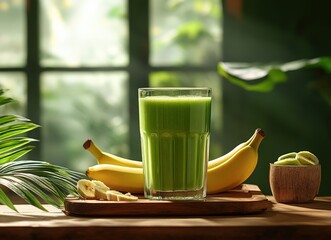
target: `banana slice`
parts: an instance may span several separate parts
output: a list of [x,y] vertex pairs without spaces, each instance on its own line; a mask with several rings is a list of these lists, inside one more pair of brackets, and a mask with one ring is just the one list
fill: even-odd
[[110,190],[106,191],[107,200],[114,201],[118,201],[118,197],[117,196],[122,194],[121,192],[114,190]]
[[139,198],[135,196],[128,192],[128,193],[120,195],[118,195],[118,201],[137,201],[138,199]]
[[296,159],[301,163],[299,164],[306,165],[315,165],[315,163],[307,158],[299,155],[297,155]]
[[304,162],[301,164],[303,164],[307,163],[311,165],[315,165],[319,164],[319,159],[312,153],[308,151],[301,151],[297,153],[297,156],[301,158],[300,159]]
[[281,156],[278,159],[274,164],[279,165],[315,165],[319,164],[319,160],[318,159],[315,155],[308,151],[301,151],[297,153],[295,152],[288,153]]
[[106,192],[110,189],[108,187],[108,190],[101,187],[97,185],[95,187],[95,198],[99,200],[107,200],[107,196]]
[[129,192],[124,194],[116,190],[112,190],[102,182],[97,180],[93,180],[91,181],[86,179],[82,179],[77,182],[77,190],[81,197],[88,199],[108,200],[113,201],[137,201],[138,197],[135,196],[130,194]]
[[130,194],[129,192],[124,194],[118,191],[114,190],[110,190],[106,192],[107,196],[107,199],[113,201],[137,201],[138,199],[139,198],[135,196]]
[[82,179],[77,182],[77,190],[81,197],[82,197],[86,199],[95,199],[95,186],[96,184],[89,180],[86,179]]
[[93,180],[91,181],[97,185],[95,186],[97,186],[102,189],[107,190],[111,189],[102,182],[102,181],[97,180]]
[[301,165],[300,161],[298,159],[294,158],[287,158],[285,159],[279,160],[274,163],[276,165]]
[[292,159],[296,158],[297,153],[295,152],[289,152],[291,153],[287,153],[280,156],[277,160],[278,161],[284,160],[287,159]]
[[95,185],[95,198],[99,200],[107,200],[107,197],[106,192],[111,189],[102,182],[97,180],[92,180],[92,181]]

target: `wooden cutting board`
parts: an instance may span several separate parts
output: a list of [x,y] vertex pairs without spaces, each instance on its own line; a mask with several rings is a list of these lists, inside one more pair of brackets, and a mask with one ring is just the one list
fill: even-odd
[[247,214],[258,213],[267,209],[269,205],[267,198],[262,193],[258,186],[250,184],[243,184],[235,189],[218,194],[208,195],[205,200],[179,201],[166,201],[145,199],[143,196],[139,196],[138,201],[110,201],[92,200],[70,199],[66,199],[64,204],[65,208],[64,211],[66,215],[81,216],[157,216],[164,216],[168,215],[175,216],[224,215]]

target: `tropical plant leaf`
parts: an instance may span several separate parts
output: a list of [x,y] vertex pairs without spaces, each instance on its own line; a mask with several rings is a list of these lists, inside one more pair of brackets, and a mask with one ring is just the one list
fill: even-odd
[[35,195],[32,193],[31,189],[33,189],[31,183],[27,189],[27,185],[23,182],[16,178],[11,176],[3,176],[0,181],[0,183],[5,182],[7,187],[18,195],[28,203],[36,207],[45,211],[47,210],[42,206],[42,205]]
[[[37,187],[39,186],[43,186],[43,189],[45,189],[45,191],[55,196],[55,199],[58,199],[60,196],[57,189],[51,184],[47,178],[33,174],[25,173],[16,173],[15,176],[23,181],[30,182],[32,183],[32,185]],[[39,195],[41,196],[45,196],[42,198],[49,199],[46,201],[51,202],[52,202],[52,205],[56,206],[60,206],[60,204],[61,202],[57,200],[57,201],[50,197],[49,194],[46,194],[39,190],[40,191]]]
[[[40,126],[33,123],[28,119],[24,117],[16,115],[4,115],[0,117],[0,184],[30,204],[42,210],[47,211],[42,204],[42,201],[57,207],[62,207],[65,197],[69,194],[77,194],[76,185],[77,181],[85,177],[84,174],[70,170],[66,168],[41,161],[23,160],[16,160],[32,150],[34,147],[27,144],[37,140],[26,137],[19,136]],[[0,203],[4,204],[16,211],[17,210],[10,199],[5,192],[0,187]],[[4,105],[13,101],[13,99],[3,96],[4,90],[0,89],[0,105]]]
[[14,123],[9,125],[5,125],[0,127],[0,140],[4,139],[21,134],[32,130],[38,127],[40,127],[39,126],[33,123],[27,122],[17,122],[19,123]]
[[269,64],[243,63],[234,63],[220,62],[218,65],[218,72],[225,78],[232,83],[245,89],[249,91],[269,92],[274,89],[275,85],[287,81],[287,72],[308,68],[306,69],[316,68],[323,69],[327,74],[331,73],[331,57],[322,57],[320,58],[308,59],[304,59],[280,64],[278,63]]
[[[25,145],[29,144],[31,142],[36,141],[35,139],[23,137],[15,137],[17,138],[12,138],[0,141],[0,154],[2,154],[24,146]],[[1,157],[0,160],[1,162]]]
[[5,192],[0,188],[0,203],[1,203],[8,206],[8,207],[17,212],[17,210],[12,202],[7,196]]
[[13,150],[15,151],[8,152],[1,154],[0,155],[0,164],[3,164],[9,162],[14,161],[19,158],[31,151],[34,147],[35,146],[27,146],[17,150]]
[[[0,101],[0,105],[5,105],[6,104],[15,101],[11,98],[9,98],[4,96],[0,96]],[[0,93],[0,95],[1,95],[5,92],[1,90]]]
[[30,120],[24,117],[17,115],[2,115],[4,116],[0,116],[0,125],[3,125],[17,121],[24,122],[29,122]]
[[[7,176],[3,178],[7,179],[11,181],[18,186],[23,187],[30,192],[34,194],[40,198],[43,199],[48,202],[55,206],[60,207],[60,202],[53,201],[55,200],[49,196],[48,193],[49,192],[47,187],[43,186],[44,191],[41,190],[39,186],[34,183],[39,181],[37,179],[41,177],[31,174],[16,174],[13,176]],[[38,198],[36,201],[40,202],[39,201]]]
[[84,174],[73,171],[63,167],[40,161],[24,160],[16,160],[18,161],[9,162],[0,166],[0,185],[5,186],[28,203],[40,209],[45,210],[40,200],[57,207],[62,207],[65,197],[69,194],[77,194],[76,189],[76,184],[78,180],[84,178]]

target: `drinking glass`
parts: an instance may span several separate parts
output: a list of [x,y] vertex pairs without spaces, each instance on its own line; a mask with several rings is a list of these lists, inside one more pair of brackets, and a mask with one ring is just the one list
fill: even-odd
[[141,88],[138,90],[139,98],[139,118],[141,141],[144,179],[144,193],[146,198],[153,199],[183,200],[196,199],[203,199],[206,195],[206,177],[209,155],[210,124],[211,114],[211,88]]

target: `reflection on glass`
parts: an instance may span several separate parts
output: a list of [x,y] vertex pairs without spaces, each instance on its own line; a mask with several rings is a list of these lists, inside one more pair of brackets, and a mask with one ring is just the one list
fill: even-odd
[[0,67],[20,67],[24,65],[26,56],[25,49],[25,0],[1,0],[0,3]]
[[211,132],[210,143],[210,158],[212,159],[218,157],[222,154],[221,138],[222,122],[222,108],[222,88],[221,81],[218,74],[215,72],[186,73],[180,72],[155,72],[150,75],[149,83],[150,87],[210,87],[212,91]]
[[12,98],[14,101],[8,104],[0,106],[0,115],[9,114],[13,114],[22,116],[26,117],[26,104],[27,100],[26,87],[26,79],[24,74],[22,73],[0,73],[0,88],[4,90],[5,90],[5,96],[8,97]]
[[129,130],[128,107],[127,74],[123,72],[109,73],[97,72],[92,73],[46,73],[42,75],[42,140],[43,146],[42,153],[43,159],[47,159],[48,161],[75,169],[79,171],[85,171],[87,167],[96,164],[96,160],[82,146],[85,141],[89,138],[93,139],[103,150],[125,157],[128,157],[128,138]]
[[94,66],[125,65],[128,61],[127,49],[126,47],[128,31],[126,21],[126,1],[120,0],[101,0],[97,1],[83,0],[72,0],[68,1],[50,0],[43,0],[40,7],[41,41],[41,64],[44,66],[66,66],[70,67],[83,66]]
[[151,55],[150,57],[152,65],[172,65],[183,64],[194,65],[205,64],[203,65],[213,64],[220,59],[220,52],[222,35],[221,22],[221,1],[217,0],[183,0],[179,1],[169,0],[163,1],[151,1],[151,23],[150,27],[151,49]]

